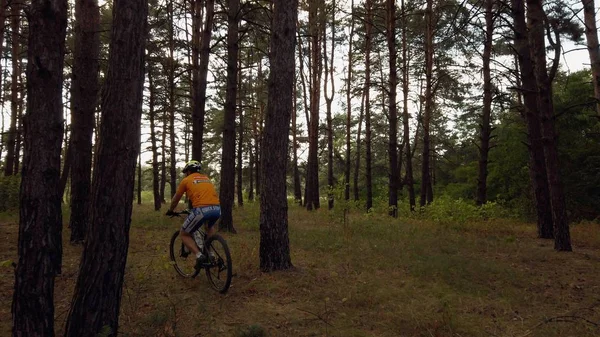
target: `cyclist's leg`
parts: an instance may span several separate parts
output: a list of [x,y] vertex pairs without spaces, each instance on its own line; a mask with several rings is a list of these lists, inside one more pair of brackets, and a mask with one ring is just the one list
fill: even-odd
[[180,230],[180,234],[182,241],[187,248],[193,253],[197,256],[200,252],[196,244],[192,235],[197,230],[201,227],[203,220],[204,216],[202,211],[198,208],[192,210],[184,222]]
[[[208,241],[210,237],[212,237],[216,232],[217,228],[216,223],[220,217],[221,213],[220,210],[220,206],[211,206],[203,208],[203,212],[204,216],[203,220],[206,225],[206,240]],[[212,261],[215,257],[215,253],[211,250],[211,247],[207,247],[208,253]]]
[[209,238],[216,233],[217,227],[215,224],[220,217],[221,213],[220,208],[220,206],[211,206],[209,207],[208,207],[203,210],[204,218],[204,222],[206,225],[207,240]]

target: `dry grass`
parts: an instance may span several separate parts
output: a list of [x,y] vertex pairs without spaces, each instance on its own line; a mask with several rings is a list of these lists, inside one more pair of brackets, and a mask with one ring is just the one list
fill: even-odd
[[[591,222],[571,227],[575,253],[556,253],[552,242],[536,239],[534,225],[505,220],[494,220],[451,225],[404,219],[393,220],[384,215],[366,215],[354,212],[344,219],[343,213],[324,210],[310,213],[290,205],[290,241],[294,270],[265,274],[258,271],[259,232],[258,227],[259,211],[257,205],[248,205],[235,212],[238,235],[225,234],[233,254],[234,278],[232,289],[224,296],[211,290],[204,276],[191,280],[179,278],[169,264],[167,250],[171,232],[179,226],[178,221],[154,212],[147,206],[135,205],[130,246],[122,302],[119,334],[126,336],[473,336],[600,336],[600,226]],[[63,274],[56,279],[56,335],[62,335],[76,277],[81,248],[65,244]],[[9,264],[0,266],[0,336],[10,334],[10,305],[12,297],[13,269]],[[17,226],[14,218],[0,216],[0,262],[16,259]]]

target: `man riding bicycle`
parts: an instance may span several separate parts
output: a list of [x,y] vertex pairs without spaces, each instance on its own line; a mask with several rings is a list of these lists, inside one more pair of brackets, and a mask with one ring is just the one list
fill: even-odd
[[195,254],[197,259],[195,268],[200,269],[202,265],[208,262],[208,258],[199,250],[192,235],[196,231],[205,223],[207,227],[206,233],[208,239],[215,233],[216,229],[214,225],[221,215],[219,199],[214,186],[208,176],[200,173],[201,167],[200,161],[192,160],[187,163],[183,169],[185,177],[178,186],[176,193],[172,199],[170,207],[165,215],[177,215],[174,210],[185,192],[192,205],[190,213],[184,222],[180,231],[180,235],[183,243],[191,252]]

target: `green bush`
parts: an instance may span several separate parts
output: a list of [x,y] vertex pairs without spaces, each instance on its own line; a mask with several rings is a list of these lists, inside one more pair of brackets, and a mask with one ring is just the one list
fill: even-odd
[[19,205],[20,176],[16,175],[12,176],[0,176],[0,212],[17,209]]
[[502,204],[494,202],[489,202],[480,207],[476,206],[474,202],[462,199],[454,199],[447,196],[443,196],[435,199],[431,204],[419,208],[417,199],[416,212],[411,212],[408,204],[408,200],[404,199],[399,201],[399,217],[415,218],[431,220],[442,223],[450,223],[463,222],[471,220],[485,220],[495,218],[504,218],[517,216],[505,208]]

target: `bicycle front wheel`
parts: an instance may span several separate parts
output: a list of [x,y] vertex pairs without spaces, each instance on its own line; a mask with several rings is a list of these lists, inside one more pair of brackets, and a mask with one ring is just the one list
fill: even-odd
[[195,277],[199,272],[194,268],[196,263],[196,258],[193,253],[189,252],[182,242],[179,238],[179,230],[177,230],[172,236],[170,243],[170,249],[169,247],[171,263],[179,275],[188,278]]
[[206,243],[206,248],[208,248],[208,252],[211,261],[210,265],[205,268],[207,277],[214,289],[223,294],[227,292],[231,284],[232,276],[232,264],[230,252],[226,242],[224,238],[217,234],[210,237]]

